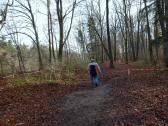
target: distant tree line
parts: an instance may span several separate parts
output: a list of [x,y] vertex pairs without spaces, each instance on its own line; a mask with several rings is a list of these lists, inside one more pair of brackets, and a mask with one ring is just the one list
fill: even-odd
[[[115,0],[110,1],[96,0],[73,0],[69,1],[57,0],[38,1],[30,0],[16,0],[8,1],[2,5],[0,16],[1,36],[0,47],[2,51],[0,51],[1,61],[0,59],[1,73],[5,71],[3,66],[4,62],[9,62],[12,58],[12,54],[17,54],[13,57],[16,61],[17,56],[17,65],[20,71],[26,71],[28,68],[29,61],[33,61],[37,65],[33,65],[40,70],[46,69],[46,65],[51,66],[55,63],[63,64],[64,63],[71,63],[75,58],[81,62],[87,63],[89,59],[94,58],[99,62],[110,61],[109,67],[114,67],[114,62],[124,62],[126,63],[138,61],[146,61],[154,65],[164,63],[167,68],[168,66],[168,11],[168,2],[165,0],[123,0],[119,1]],[[46,20],[46,24],[42,24],[44,28],[44,34],[43,43],[40,37],[39,25],[37,21],[37,15],[40,14],[44,16]],[[21,43],[21,36],[24,36],[32,41],[31,47],[27,47]],[[78,48],[75,48],[70,45],[75,41],[69,38],[73,36],[76,40]],[[41,12],[38,7],[37,4],[43,5],[47,11]],[[28,53],[32,54],[32,52],[35,54],[30,57]],[[11,49],[15,52],[11,54]],[[9,53],[11,58],[7,57]],[[36,2],[36,6],[32,3]],[[74,26],[77,22],[78,25]],[[68,2],[68,4],[64,3]]]

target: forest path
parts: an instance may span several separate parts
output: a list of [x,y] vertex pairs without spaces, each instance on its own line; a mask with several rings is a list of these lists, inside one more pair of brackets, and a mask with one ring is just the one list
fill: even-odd
[[106,97],[107,97],[111,89],[111,85],[104,85],[91,90],[89,90],[81,91],[73,93],[67,96],[62,99],[60,104],[59,105],[63,111],[62,110],[61,116],[63,116],[59,119],[62,119],[59,125],[66,126],[89,126],[99,125],[97,124],[96,124],[100,117],[102,111],[104,111],[104,102],[106,101]]
[[[122,73],[124,67],[120,73],[120,69],[116,74],[114,70],[114,75],[109,74],[105,68],[103,68],[103,74],[108,75],[109,75],[110,79],[106,84],[100,86],[94,89],[87,90],[75,92],[62,98],[58,105],[61,110],[62,110],[59,114],[59,120],[57,120],[57,125],[62,126],[118,126],[127,125],[127,123],[123,121],[122,114],[117,113],[118,111],[117,106],[118,108],[119,105],[121,110],[125,109],[124,102],[125,102],[124,97],[124,96],[119,97],[120,93],[124,90],[126,85],[128,85],[127,77],[127,73]],[[129,117],[125,117],[130,121],[133,120],[133,123],[137,125],[137,126],[141,124],[140,120],[129,115]],[[108,113],[111,112],[116,113],[111,117],[106,120],[104,116],[105,115],[109,118]],[[114,104],[115,107],[111,108]],[[111,95],[111,92],[115,94]],[[125,69],[127,72],[127,67]],[[120,85],[120,87],[117,86]]]
[[[56,122],[54,125],[65,126],[156,126],[160,125],[161,126],[167,124],[167,119],[165,115],[168,115],[167,111],[161,111],[162,107],[160,105],[162,99],[155,98],[168,93],[167,90],[164,93],[162,92],[165,87],[160,86],[161,76],[159,79],[154,76],[152,71],[148,73],[144,71],[136,73],[132,73],[133,78],[129,78],[128,73],[128,69],[133,69],[137,67],[134,64],[124,65],[121,64],[118,68],[111,70],[107,70],[106,66],[103,72],[109,75],[109,81],[102,85],[94,89],[87,90],[75,92],[62,98],[60,102],[58,102],[59,109],[63,111],[56,115],[60,118],[55,118]],[[167,101],[164,106],[167,106]],[[162,116],[163,116],[164,114],[164,120]]]

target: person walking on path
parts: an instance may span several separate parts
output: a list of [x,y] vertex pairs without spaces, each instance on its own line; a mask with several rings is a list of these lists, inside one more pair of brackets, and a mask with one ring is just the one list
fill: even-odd
[[99,63],[96,63],[95,59],[91,59],[91,61],[88,65],[88,69],[87,67],[88,71],[89,76],[90,75],[91,84],[93,88],[97,87],[98,86],[100,82],[100,78],[101,70],[99,65],[97,64]]

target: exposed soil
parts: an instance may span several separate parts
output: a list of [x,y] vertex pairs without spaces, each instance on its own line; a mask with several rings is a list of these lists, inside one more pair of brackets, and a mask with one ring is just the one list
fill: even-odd
[[59,114],[60,120],[58,121],[58,125],[67,126],[94,126],[97,122],[98,119],[101,118],[100,116],[102,112],[105,108],[104,107],[104,103],[106,102],[106,98],[108,95],[111,89],[110,85],[103,85],[103,86],[96,88],[97,89],[83,91],[72,93],[72,94],[65,97],[61,100],[61,103],[59,103],[60,109],[61,107],[63,111]]

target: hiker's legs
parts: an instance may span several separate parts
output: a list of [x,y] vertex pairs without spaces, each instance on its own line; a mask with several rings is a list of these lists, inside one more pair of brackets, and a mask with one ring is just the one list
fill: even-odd
[[92,76],[90,76],[91,84],[92,88],[95,88],[96,86],[96,85],[94,81],[94,77]]
[[96,76],[96,84],[95,82],[96,87],[99,86],[99,76]]
[[101,85],[101,81],[100,76],[97,76],[98,78],[97,84],[98,86]]

